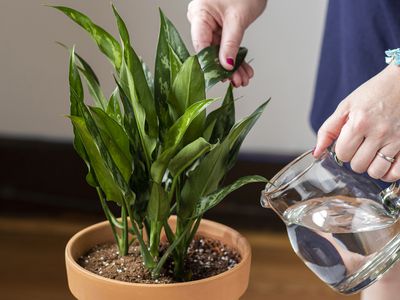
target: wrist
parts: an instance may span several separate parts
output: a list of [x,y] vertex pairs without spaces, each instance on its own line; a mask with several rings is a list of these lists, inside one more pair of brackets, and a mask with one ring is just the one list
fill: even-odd
[[393,61],[391,61],[385,69],[385,72],[389,73],[392,76],[400,80],[400,66],[398,65]]
[[396,78],[400,79],[400,48],[396,48],[398,49],[394,49],[385,51],[385,61],[388,65],[385,69],[385,71],[393,76],[398,77]]

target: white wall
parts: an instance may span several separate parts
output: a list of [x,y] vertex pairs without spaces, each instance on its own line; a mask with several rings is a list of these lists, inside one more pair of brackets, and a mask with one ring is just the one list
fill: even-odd
[[[61,41],[69,45],[76,44],[78,52],[89,60],[99,74],[103,85],[108,92],[112,90],[111,69],[105,58],[100,55],[86,33],[62,15],[53,9],[42,6],[43,0],[0,1],[0,135],[8,135],[52,139],[71,139],[71,129],[68,121],[62,116],[68,113],[67,65],[68,59],[66,51],[53,42]],[[270,0],[266,12],[248,31],[243,44],[250,49],[249,58],[254,58],[253,65],[256,71],[256,76],[249,87],[238,89],[235,95],[245,97],[238,103],[238,116],[243,116],[249,113],[262,101],[271,96],[272,100],[264,115],[248,138],[244,146],[246,150],[255,151],[288,153],[301,151],[313,146],[314,138],[308,124],[308,118],[312,97],[327,0],[305,0],[301,1],[281,0]],[[186,19],[186,6],[189,1],[175,0],[118,1],[114,0],[115,4],[127,21],[127,25],[132,32],[135,48],[152,67],[158,31],[158,13],[157,8],[159,5],[174,22],[188,43],[190,42],[189,25]],[[83,11],[108,30],[116,34],[113,17],[108,0],[75,1],[69,0],[62,0],[50,3],[70,6]],[[223,95],[223,87],[218,87],[211,94]]]

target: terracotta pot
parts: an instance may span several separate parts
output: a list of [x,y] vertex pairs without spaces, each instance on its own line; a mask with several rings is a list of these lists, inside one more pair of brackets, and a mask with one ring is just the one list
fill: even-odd
[[[128,283],[105,278],[94,274],[86,270],[77,264],[77,259],[95,245],[107,242],[113,241],[111,230],[107,221],[93,225],[75,234],[67,244],[65,253],[67,274],[69,287],[73,295],[80,300],[112,300],[117,299],[124,300],[128,299],[153,300],[161,299],[166,300],[204,300],[237,300],[243,295],[248,286],[251,258],[251,250],[248,241],[236,231],[224,225],[207,220],[202,220],[198,231],[201,235],[215,239],[238,250],[243,260],[232,269],[215,276],[200,280],[182,283],[166,284],[150,284]],[[169,222],[173,229],[175,226],[176,218],[172,216]]]

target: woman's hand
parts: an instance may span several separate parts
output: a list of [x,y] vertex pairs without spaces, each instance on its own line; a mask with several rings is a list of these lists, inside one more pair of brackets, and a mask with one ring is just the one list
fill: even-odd
[[[321,127],[318,133],[317,144],[314,154],[317,158],[336,139],[335,151],[338,158],[345,162],[350,162],[352,169],[358,173],[368,172],[371,177],[385,181],[392,182],[400,179],[400,67],[392,64],[374,77],[363,84],[341,102],[336,110]],[[394,158],[393,162],[389,161]]]
[[[228,70],[232,70],[244,33],[247,28],[263,11],[266,5],[267,0],[194,0],[189,3],[187,16],[191,25],[191,31],[193,46],[197,52],[213,44],[221,44],[219,59],[223,67]],[[232,75],[231,80],[235,87],[245,86],[249,83],[249,79],[253,77],[254,72],[251,66],[244,62],[236,72]]]

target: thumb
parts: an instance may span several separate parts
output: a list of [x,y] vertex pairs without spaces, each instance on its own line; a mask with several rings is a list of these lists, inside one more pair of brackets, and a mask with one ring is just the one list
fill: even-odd
[[234,15],[228,14],[225,19],[223,25],[220,48],[219,57],[220,62],[223,67],[227,70],[232,70],[235,64],[235,60],[244,34],[244,27],[240,23],[239,19]]
[[324,123],[320,128],[318,132],[317,139],[317,143],[315,149],[313,153],[314,157],[319,157],[338,137],[340,133],[342,128],[347,121],[348,117],[348,113],[343,111],[339,107]]

